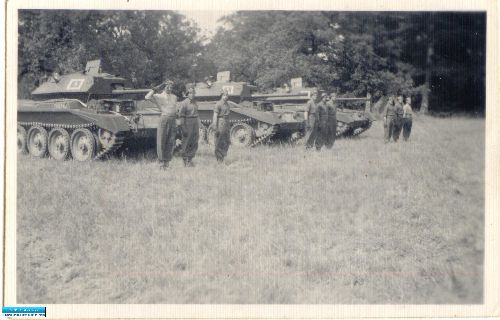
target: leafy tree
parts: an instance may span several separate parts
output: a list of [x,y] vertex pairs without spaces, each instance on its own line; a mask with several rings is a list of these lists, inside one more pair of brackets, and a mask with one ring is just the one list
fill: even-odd
[[140,87],[152,85],[167,77],[175,81],[180,92],[184,83],[191,81],[199,59],[203,39],[198,37],[198,29],[178,13],[170,11],[78,11],[24,10],[20,12],[19,25],[19,69],[18,80],[22,83],[31,83],[20,87],[19,96],[27,96],[27,89],[31,90],[36,83],[35,79],[53,71],[68,72],[83,69],[86,61],[99,58],[103,59],[113,72],[132,80],[134,85]]

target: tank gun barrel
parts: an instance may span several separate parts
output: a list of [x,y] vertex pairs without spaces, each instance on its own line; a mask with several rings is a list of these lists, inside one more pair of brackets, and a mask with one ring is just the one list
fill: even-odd
[[146,94],[152,89],[114,89],[116,90],[112,90],[112,94],[120,95],[129,94]]
[[302,97],[307,98],[309,97],[309,93],[307,92],[303,93],[291,93],[293,94],[285,93],[281,94],[277,93],[263,94],[252,94],[252,98],[257,99],[267,98],[282,97]]

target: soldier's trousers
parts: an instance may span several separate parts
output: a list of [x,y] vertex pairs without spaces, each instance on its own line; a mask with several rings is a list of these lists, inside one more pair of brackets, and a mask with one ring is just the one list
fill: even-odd
[[183,135],[182,140],[182,148],[181,152],[183,160],[186,162],[190,162],[194,157],[196,153],[198,148],[199,132],[199,122],[198,117],[190,117],[185,119],[185,121],[182,130]]
[[393,140],[396,142],[398,141],[401,134],[402,128],[402,119],[401,117],[398,117],[394,118],[393,136]]
[[161,115],[157,130],[157,150],[158,160],[163,161],[170,162],[172,158],[174,147],[175,149],[176,135],[176,116],[165,116]]
[[219,127],[218,133],[215,138],[215,155],[217,160],[222,161],[226,157],[227,153],[230,143],[230,123],[227,119],[219,118],[218,121],[218,129]]
[[328,138],[328,121],[325,119],[320,119],[316,138],[315,142],[315,146],[318,151],[325,145]]
[[318,134],[318,123],[317,119],[315,115],[309,115],[308,119],[306,122],[305,143],[306,149],[312,148],[313,147]]
[[384,128],[385,137],[385,142],[390,142],[391,138],[393,137],[395,122],[395,118],[393,117],[387,117],[386,121],[386,125]]
[[403,138],[406,142],[410,136],[412,127],[412,118],[403,118]]
[[325,145],[328,149],[331,149],[333,147],[336,137],[337,122],[336,117],[332,118],[330,117],[328,120],[328,128]]

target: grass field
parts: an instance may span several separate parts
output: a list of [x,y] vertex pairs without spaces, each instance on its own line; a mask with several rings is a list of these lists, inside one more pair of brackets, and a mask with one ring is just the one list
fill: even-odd
[[337,141],[333,150],[306,153],[303,146],[260,146],[253,149],[230,149],[226,165],[217,165],[211,149],[202,145],[195,160],[196,168],[183,168],[181,158],[174,159],[170,172],[159,171],[153,151],[89,163],[64,162],[20,156],[18,162],[17,303],[387,303],[481,303],[483,298],[484,214],[484,120],[459,118],[445,119],[417,118],[410,142],[385,145],[383,141],[383,131],[380,121],[357,139]]

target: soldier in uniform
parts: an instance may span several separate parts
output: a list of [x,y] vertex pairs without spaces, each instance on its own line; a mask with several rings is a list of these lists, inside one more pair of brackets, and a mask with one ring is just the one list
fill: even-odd
[[393,137],[395,143],[398,141],[401,133],[403,121],[403,96],[399,95],[395,103],[395,111],[396,115],[394,125]]
[[412,98],[408,97],[406,99],[406,103],[403,107],[403,114],[402,118],[403,122],[403,137],[404,141],[407,141],[410,136],[411,131],[412,127],[412,120],[413,112],[411,106],[411,99]]
[[337,108],[337,104],[335,100],[336,98],[336,93],[331,93],[330,98],[326,103],[328,116],[328,129],[326,142],[325,144],[328,149],[331,149],[333,146],[336,138],[337,124],[336,114]]
[[160,164],[160,169],[167,169],[172,158],[174,147],[175,149],[176,133],[176,123],[177,101],[177,96],[172,93],[172,88],[173,82],[168,80],[146,93],[145,99],[151,101],[160,109],[161,113],[160,119],[157,130],[157,153]]
[[223,162],[224,158],[226,157],[227,153],[230,143],[230,124],[228,119],[230,111],[230,105],[228,102],[229,94],[226,90],[222,90],[221,100],[215,105],[213,117],[213,128],[215,131],[215,157],[219,163]]
[[316,102],[317,96],[317,92],[313,92],[310,100],[306,103],[304,111],[305,127],[306,130],[305,135],[305,143],[306,149],[312,148],[315,142],[317,136],[318,130],[317,106]]
[[327,100],[328,96],[326,93],[322,93],[320,102],[317,104],[318,128],[317,136],[315,141],[316,151],[320,151],[322,147],[326,142],[328,133],[328,119]]
[[394,96],[390,96],[388,102],[386,106],[386,110],[384,118],[384,123],[385,141],[386,143],[390,142],[390,141],[393,136],[396,114],[395,100]]
[[181,152],[185,167],[193,167],[192,159],[193,159],[198,149],[199,131],[199,125],[198,106],[195,99],[195,92],[194,88],[189,88],[187,94],[188,97],[180,103],[179,110],[179,117],[182,134],[182,148]]

